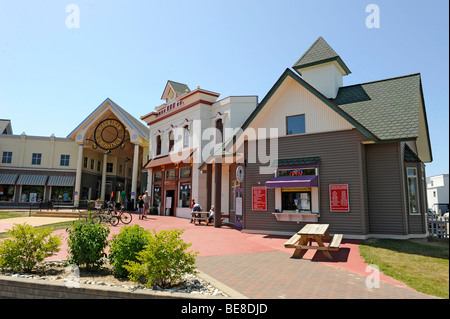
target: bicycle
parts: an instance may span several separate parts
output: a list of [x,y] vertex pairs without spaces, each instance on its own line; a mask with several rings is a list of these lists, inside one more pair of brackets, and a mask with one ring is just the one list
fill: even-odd
[[132,221],[132,217],[131,213],[127,212],[128,211],[123,211],[123,209],[119,210],[116,209],[113,211],[115,215],[112,217],[110,221],[111,225],[115,226],[118,225],[119,221],[123,223],[124,224],[128,224]]

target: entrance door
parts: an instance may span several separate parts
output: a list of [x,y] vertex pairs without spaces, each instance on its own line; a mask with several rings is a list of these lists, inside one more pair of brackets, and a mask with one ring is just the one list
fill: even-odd
[[242,188],[236,188],[234,192],[235,208],[235,226],[238,227],[243,227],[243,203],[242,192]]
[[165,214],[163,215],[170,216],[174,216],[175,197],[175,190],[166,190],[165,199]]

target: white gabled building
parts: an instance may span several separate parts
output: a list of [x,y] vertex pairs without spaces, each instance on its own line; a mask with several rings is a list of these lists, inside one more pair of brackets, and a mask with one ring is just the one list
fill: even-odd
[[436,212],[441,216],[448,210],[449,204],[449,174],[442,174],[435,176],[429,177],[426,179],[427,189],[427,196],[428,208]]
[[[142,116],[141,120],[145,121],[150,128],[149,149],[149,160],[143,169],[148,171],[148,189],[152,197],[152,206],[158,208],[159,215],[170,215],[180,217],[189,218],[192,198],[205,209],[209,209],[214,200],[213,195],[206,189],[215,187],[207,180],[207,176],[198,169],[205,159],[209,157],[216,148],[223,143],[226,136],[221,137],[216,134],[217,131],[225,132],[227,128],[240,128],[244,121],[255,108],[258,102],[256,96],[231,96],[218,100],[220,94],[197,87],[193,91],[185,84],[172,81],[168,81],[165,87],[161,99],[165,102],[156,107],[154,111]],[[229,189],[228,180],[224,180],[223,188]],[[228,195],[223,199],[227,201]]]

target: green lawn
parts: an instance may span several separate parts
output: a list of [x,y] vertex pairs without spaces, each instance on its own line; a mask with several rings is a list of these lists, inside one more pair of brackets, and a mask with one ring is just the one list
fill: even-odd
[[[29,216],[29,212],[27,211],[23,212],[19,211],[1,211],[0,214],[0,220],[3,219],[12,218],[23,217],[27,217]],[[62,222],[45,225],[39,226],[37,227],[42,228],[52,228],[53,230],[64,229],[65,229],[72,226],[73,225],[73,221],[64,221],[66,222]],[[0,239],[9,237],[9,234],[6,232],[0,232]]]
[[30,213],[28,212],[30,211],[0,211],[0,219],[4,219],[20,217],[28,217]]
[[363,242],[360,246],[360,254],[367,264],[376,264],[382,272],[387,275],[406,284],[410,287],[420,292],[431,295],[443,298],[449,298],[449,243],[448,239],[431,239],[427,242],[421,242],[410,240],[370,239]]

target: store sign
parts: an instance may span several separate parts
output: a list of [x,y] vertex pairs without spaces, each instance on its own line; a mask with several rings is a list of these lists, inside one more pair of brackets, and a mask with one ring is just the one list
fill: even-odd
[[94,148],[99,147],[106,151],[110,151],[115,149],[119,147],[123,148],[124,147],[126,132],[124,125],[119,121],[115,119],[106,119],[98,124],[94,131]]
[[348,212],[350,211],[349,202],[349,197],[348,184],[340,184],[336,185],[329,185],[330,201],[330,211],[333,212]]
[[263,211],[267,210],[267,191],[266,187],[253,187],[252,190],[252,210],[257,211],[263,210]]

